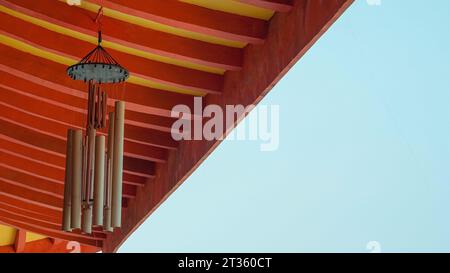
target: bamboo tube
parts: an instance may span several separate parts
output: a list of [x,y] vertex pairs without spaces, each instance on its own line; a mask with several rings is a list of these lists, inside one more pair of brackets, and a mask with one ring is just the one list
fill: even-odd
[[93,188],[94,173],[95,155],[95,141],[96,131],[93,126],[88,126],[85,147],[85,158],[83,162],[84,170],[83,172],[85,177],[84,176],[83,199],[83,211],[82,232],[89,234],[92,232],[92,210]]
[[101,107],[102,105],[102,127],[103,129],[106,125],[107,106],[107,93],[105,89],[103,92],[102,102]]
[[108,232],[112,232],[113,230],[111,223],[111,217],[112,211],[111,213],[111,208],[105,208],[104,211],[104,216],[103,229]]
[[105,153],[105,136],[100,135],[96,136],[95,145],[95,157],[94,194],[94,217],[93,224],[98,226],[103,224],[103,216],[104,194],[104,176],[105,170],[104,165]]
[[85,201],[90,204],[94,196],[93,195],[94,174],[95,160],[95,147],[96,131],[93,127],[89,127],[87,131],[88,136],[87,141],[87,150],[88,150],[87,154],[86,185],[86,190]]
[[72,177],[72,154],[73,130],[69,129],[67,132],[66,156],[65,177],[64,192],[64,196],[63,217],[62,230],[67,231],[71,231],[71,199],[72,181],[71,183]]
[[91,82],[93,81],[89,81],[88,98],[88,126],[94,126],[95,123],[94,106],[95,85]]
[[115,115],[114,146],[112,176],[112,215],[111,219],[112,223],[112,227],[120,227],[121,225],[122,196],[122,181],[123,159],[123,147],[124,129],[124,125],[125,105],[123,101],[115,101]]
[[83,217],[82,226],[82,230],[84,233],[91,234],[92,232],[92,209],[91,205],[87,205],[83,210]]
[[105,200],[104,217],[104,221],[103,226],[105,231],[113,232],[111,224],[111,209],[112,203],[111,205],[112,193],[112,162],[114,146],[114,132],[115,128],[114,125],[114,121],[115,117],[114,112],[109,112],[108,142],[106,166]]
[[88,136],[86,135],[87,136],[83,136],[82,151],[82,185],[81,189],[82,201],[82,207],[86,202],[87,186],[88,182],[88,178],[86,174],[88,171],[87,172],[88,152],[88,147],[87,149],[88,143]]
[[72,174],[71,209],[71,228],[78,229],[81,227],[81,198],[82,176],[82,157],[83,153],[82,136],[82,130],[74,130],[72,138],[72,151],[73,149],[72,158]]

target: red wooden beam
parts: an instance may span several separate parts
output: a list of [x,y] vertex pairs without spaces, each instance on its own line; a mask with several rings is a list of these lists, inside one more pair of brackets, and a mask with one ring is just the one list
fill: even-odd
[[[34,173],[25,171],[21,165],[17,165],[18,162],[13,162],[9,161],[5,163],[0,163],[0,179],[13,185],[18,187],[20,189],[24,188],[48,195],[55,198],[63,199],[63,180],[50,180],[50,178],[43,176],[38,176]],[[123,184],[123,198],[134,198],[136,194],[136,185]],[[151,170],[144,170],[147,172],[153,172],[152,168]],[[133,168],[139,169],[142,166],[138,166]],[[4,156],[1,152],[0,155]],[[9,158],[10,160],[15,158]]]
[[122,197],[126,199],[132,199],[136,197],[137,191],[137,186],[128,184],[123,184],[123,186]]
[[28,210],[18,207],[9,204],[0,200],[0,208],[9,212],[13,213],[34,219],[39,219],[39,220],[51,223],[61,223],[62,218],[60,217],[56,217],[42,213],[39,213]]
[[[0,177],[0,186],[2,189],[2,194],[7,194],[7,195],[21,198],[21,201],[35,205],[38,204],[38,205],[49,209],[60,210],[62,205],[62,193],[61,197],[51,196],[38,190],[29,189],[34,186],[34,181],[21,178],[18,178],[14,181]],[[43,217],[36,218],[28,213],[23,214],[24,209],[20,206],[18,208],[23,212],[19,212],[17,209],[13,210],[6,210],[1,208],[0,205],[0,218],[8,218],[38,225],[45,228],[60,230],[60,220],[56,223],[43,220]],[[124,185],[123,191],[124,193],[124,200],[128,200],[127,198],[134,198],[136,194],[136,186],[128,185]],[[7,170],[2,170],[2,177],[5,172],[6,173],[11,171]],[[38,213],[42,213],[40,209],[36,208],[35,209]],[[31,187],[24,187],[22,183],[25,183]],[[5,199],[0,194],[0,200]],[[124,207],[129,203],[125,201]],[[11,216],[10,214],[16,215],[16,217]],[[8,201],[3,201],[9,205]],[[20,182],[16,182],[20,179]]]
[[[28,54],[22,54],[18,51],[9,51],[4,54],[11,54],[20,53],[15,55],[16,63],[12,59],[0,58],[0,70],[2,74],[1,78],[7,80],[7,74],[14,77],[19,85],[30,86],[40,85],[53,91],[73,97],[81,98],[87,100],[86,85],[77,81],[70,80],[64,75],[51,73],[52,70],[61,70],[65,67],[52,62],[47,62],[41,58]],[[126,106],[127,110],[166,117],[170,117],[172,108],[176,105],[181,104],[189,106],[192,110],[193,104],[192,96],[159,90],[127,83],[124,94],[118,94],[115,92],[108,94],[112,105],[116,99],[123,100],[127,102]],[[35,63],[39,65],[41,69],[36,70],[30,63]]]
[[7,218],[0,217],[0,222],[18,228],[27,230],[27,231],[49,236],[59,238],[70,241],[76,241],[80,243],[93,246],[102,247],[102,238],[95,238],[91,236],[84,235],[59,231],[54,230],[41,227],[25,222]]
[[[242,63],[242,50],[237,48],[233,48],[204,42],[174,35],[131,24],[104,16],[102,20],[102,35],[104,40],[116,43],[123,46],[174,59],[179,59],[201,65],[213,67],[226,70],[239,70]],[[22,13],[81,33],[96,37],[97,35],[97,25],[92,22],[96,14],[76,7],[71,7],[62,2],[50,0],[42,0],[37,3],[33,1],[21,0],[8,1],[0,0],[0,4]],[[242,26],[242,30],[253,28],[255,33],[258,34],[265,31],[263,23],[256,21],[258,26],[253,26],[249,24]],[[257,40],[262,40],[262,37]]]
[[[270,31],[263,46],[250,46],[246,48],[244,59],[244,66],[241,72],[228,72],[225,78],[223,97],[209,96],[205,98],[207,104],[216,104],[224,108],[227,104],[236,105],[241,104],[245,105],[258,104],[280,79],[303,55],[351,4],[353,0],[314,1],[294,0],[292,12],[277,15],[271,20]],[[104,243],[103,252],[115,252],[128,237],[161,203],[165,201],[174,190],[180,186],[221,142],[202,140],[200,141],[183,141],[176,152],[170,154],[167,163],[158,170],[158,175],[152,183],[147,183],[138,193],[135,199],[131,200],[120,231],[116,231]],[[233,124],[224,129],[229,132],[237,124]]]
[[[75,111],[80,115],[87,115],[87,98],[83,98],[70,94],[62,93],[35,83],[30,82],[14,76],[6,72],[0,71],[0,86],[13,92],[27,96],[27,98],[34,98],[65,109]],[[171,132],[171,127],[175,119],[135,111],[127,109],[125,117],[125,123],[134,125],[140,127],[166,132]],[[108,111],[113,113],[114,109],[114,100],[109,100]],[[87,92],[85,91],[83,95]]]
[[[20,115],[16,115],[15,118],[8,118],[6,114],[0,116],[0,121],[7,123],[9,127],[17,128],[17,126],[21,127],[18,132],[6,132],[6,128],[0,129],[4,134],[2,137],[8,136],[14,139],[16,135],[24,130],[32,134],[40,134],[50,138],[53,141],[57,141],[60,145],[65,145],[64,131],[67,131],[67,127],[58,126],[58,123],[36,117],[31,115],[27,115],[20,111]],[[151,146],[126,140],[124,143],[125,150],[124,154],[126,158],[137,158],[152,162],[164,162],[166,157],[166,151],[160,152],[161,148]],[[27,142],[23,135],[13,141],[16,142],[25,143],[35,147],[39,150],[46,150],[55,155],[64,157],[66,155],[59,150],[49,150],[44,146],[39,145],[40,142]],[[49,132],[39,129],[40,128],[52,128],[57,131]],[[39,125],[48,126],[53,126],[51,127],[38,127]],[[8,108],[0,103],[0,106],[2,106],[6,109]],[[57,146],[60,150],[61,146]]]
[[[36,149],[34,146],[7,136],[2,133],[0,136],[0,147],[2,147],[3,151],[14,151],[14,154],[27,157],[28,159],[38,163],[44,164],[48,166],[65,166],[65,158],[63,155],[59,155],[54,153],[50,153],[42,149]],[[39,151],[41,153],[36,153],[35,151]]]
[[[0,117],[0,133],[6,136],[10,139],[16,139],[21,142],[27,143],[39,149],[39,148],[44,150],[52,154],[62,156],[64,157],[65,153],[65,140],[63,140],[50,136],[46,134],[40,133],[10,122],[11,121],[6,121]],[[127,162],[134,159],[128,156],[124,156],[124,165],[128,164]],[[146,178],[148,175],[148,171],[143,169],[142,174]],[[123,172],[127,173],[128,171],[125,167]],[[132,173],[136,173],[135,169]]]
[[[24,211],[31,212],[35,214],[40,215],[38,219],[43,220],[48,218],[45,217],[51,217],[51,221],[55,221],[56,218],[56,223],[61,223],[62,215],[62,209],[59,207],[53,207],[39,201],[36,201],[32,199],[28,199],[14,194],[15,193],[9,193],[5,191],[0,191],[0,202],[3,206],[5,204],[8,206],[13,207],[21,211],[23,211],[18,214],[23,215],[30,217],[29,215],[22,213]],[[128,198],[122,198],[122,207],[124,208],[128,207]]]
[[127,173],[145,177],[149,178],[153,178],[155,174],[155,164],[152,162],[134,158],[132,158],[123,163],[123,168],[127,170]]
[[21,214],[14,211],[10,211],[6,209],[5,209],[3,205],[0,205],[0,218],[5,217],[10,219],[22,221],[40,226],[41,227],[57,230],[61,230],[61,226],[60,222],[48,221],[45,220],[41,218],[30,217],[26,215]]
[[0,185],[2,192],[10,195],[14,195],[27,200],[33,201],[33,203],[38,203],[48,208],[55,209],[61,209],[63,200],[59,197],[35,190],[30,187],[26,187],[25,185],[0,177]]
[[14,248],[16,253],[18,253],[23,252],[26,242],[26,231],[22,229],[17,229],[15,237]]
[[[45,173],[50,170],[48,167],[54,168],[62,172],[58,175],[61,176],[65,169],[65,160],[63,155],[58,155],[42,150],[37,149],[31,145],[25,145],[27,144],[2,135],[0,135],[0,151],[18,158],[24,159],[24,169],[41,174]],[[131,174],[125,169],[123,177],[124,183],[137,186],[144,186],[148,178],[149,177],[154,178],[155,174],[151,175],[142,176]]]
[[[3,56],[0,60],[0,70],[7,73],[31,82],[42,85],[60,92],[86,98],[87,85],[80,81],[75,81],[68,77],[65,73],[67,66],[44,59],[0,44],[0,52]],[[170,116],[170,111],[175,105],[184,104],[189,106],[193,105],[192,96],[155,89],[127,83],[124,92],[112,92],[109,97],[114,100],[120,99],[133,104],[127,103],[127,109],[150,114]],[[60,73],[55,73],[55,71],[60,71]]]
[[154,175],[151,177],[145,177],[129,173],[124,173],[123,176],[123,180],[126,181],[127,184],[134,185],[140,187],[146,186],[145,185],[146,183],[155,177],[155,175]]
[[269,9],[274,11],[283,12],[289,12],[292,8],[292,0],[239,0],[237,1],[252,5],[262,8]]
[[64,242],[64,240],[57,238],[50,238],[50,242],[51,241],[53,245],[56,245]]
[[90,1],[109,8],[138,17],[170,26],[221,38],[231,40],[247,43],[254,43],[259,44],[263,42],[267,31],[267,25],[265,21],[238,15],[213,10],[185,3],[175,0],[164,0],[163,4],[160,0],[137,1],[115,0],[92,0]]
[[[53,223],[46,222],[39,219],[34,219],[19,215],[20,214],[13,213],[3,209],[4,208],[0,208],[0,219],[5,218],[32,224],[41,227],[54,230],[57,231],[61,230],[61,226],[57,224]],[[104,236],[103,239],[105,238]]]
[[3,146],[0,146],[0,166],[8,166],[20,168],[24,173],[32,174],[38,178],[45,177],[52,181],[61,181],[58,183],[63,183],[65,174],[64,167],[60,168],[56,168],[53,166],[42,164],[42,163],[30,160],[30,157],[34,154],[30,154],[27,156],[22,156],[16,153],[12,150],[10,151],[6,150]]
[[[13,150],[9,151],[0,146],[0,166],[8,168],[8,167],[18,169],[24,173],[38,178],[42,178],[62,184],[64,182],[65,172],[65,165],[53,166],[43,164],[40,162],[33,161],[29,159],[36,153],[34,152],[41,153],[38,151],[30,151],[27,157],[19,155]],[[139,183],[135,182],[136,179],[125,176],[123,179],[124,186],[141,186],[145,185],[145,179],[149,177],[153,178],[155,174],[154,171],[154,164],[139,159],[127,160],[128,166],[132,162],[140,162],[145,166],[149,167],[143,171],[145,175],[141,175],[140,170],[144,168],[138,165],[138,166],[127,167],[126,174],[131,174],[140,178],[143,178],[143,182]],[[124,196],[129,197],[127,194],[129,193],[124,191]]]
[[[0,178],[5,179],[5,181],[10,181],[11,184],[38,192],[46,194],[56,198],[62,199],[63,185],[61,182],[53,181],[43,177],[38,177],[34,175],[27,173],[23,172],[20,168],[15,168],[2,163],[0,166]],[[11,165],[13,163],[8,163]]]
[[62,210],[60,208],[56,208],[50,207],[34,201],[1,191],[0,194],[0,200],[2,203],[6,203],[11,206],[36,213],[38,214],[42,214],[61,219],[62,214]]
[[[10,219],[15,221],[19,221],[24,223],[28,223],[34,226],[51,230],[57,231],[57,232],[61,231],[61,227],[60,223],[52,223],[40,220],[41,219],[35,219],[20,215],[20,214],[13,213],[0,208],[0,219]],[[97,239],[103,240],[106,239],[106,234],[100,229],[94,228],[91,235],[84,234],[78,230],[73,231],[72,233],[75,234],[84,235],[90,237],[94,237]]]
[[[23,124],[35,125],[34,128],[44,128],[49,135],[58,136],[65,140],[65,135],[68,128],[73,128],[84,129],[84,125],[86,120],[86,115],[81,113],[64,108],[41,100],[37,97],[32,98],[21,93],[15,89],[3,87],[0,83],[0,89],[2,93],[0,100],[2,107],[9,107],[10,112],[6,111],[2,111],[1,116],[2,118],[19,122]],[[146,128],[139,127],[134,125],[125,124],[125,140],[127,141],[168,149],[176,149],[178,143],[173,139],[169,133]],[[53,123],[56,127],[43,127],[38,125],[49,124]]]
[[[62,198],[63,196],[63,186],[65,173],[63,169],[38,164],[24,158],[16,156],[12,153],[0,151],[0,171],[4,171],[4,173],[0,172],[0,176],[13,181],[22,182],[31,181],[26,184],[40,190],[43,186],[45,190],[47,190],[46,186],[51,187],[51,192],[57,194]],[[153,177],[154,173],[154,164],[150,162],[137,159],[127,160],[127,173],[132,173],[144,177]],[[130,198],[134,198],[136,193],[136,185],[128,183],[124,178],[123,193],[123,197]],[[145,175],[140,175],[142,171]]]
[[[125,67],[130,71],[130,74],[135,76],[155,82],[199,92],[219,94],[222,88],[223,76],[155,61],[140,57],[120,52],[110,49],[109,53]],[[0,34],[7,36],[38,48],[62,56],[68,57],[77,61],[81,59],[94,48],[94,45],[77,39],[62,35],[34,25],[5,14],[0,12],[0,20],[6,24],[0,24]]]
[[[95,253],[101,250],[100,248],[92,246],[84,245],[80,245],[79,249],[74,249],[69,246],[69,241],[60,239],[50,238],[45,238],[31,242],[27,242],[24,248],[23,252],[26,253],[70,253],[74,251],[79,251],[81,253]],[[15,253],[13,246],[0,246],[0,253]],[[57,240],[59,242],[55,244],[53,240]]]

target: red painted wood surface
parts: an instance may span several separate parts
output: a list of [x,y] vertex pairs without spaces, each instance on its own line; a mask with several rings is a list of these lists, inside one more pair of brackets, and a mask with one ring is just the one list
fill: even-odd
[[[241,104],[246,105],[257,104],[321,36],[349,6],[354,1],[346,0],[316,1],[312,0],[294,0],[292,9],[289,13],[277,14],[271,21],[268,34],[265,43],[261,46],[252,45],[247,47],[244,53],[243,69],[238,72],[228,72],[225,77],[223,93],[222,97],[212,96],[206,96],[206,104],[217,104],[224,108],[226,104]],[[167,163],[156,170],[159,174],[151,184],[145,185],[143,189],[139,191],[135,199],[131,200],[121,229],[116,231],[104,243],[103,252],[115,252],[120,246],[165,199],[193,172],[220,143],[220,141],[183,141],[177,150],[170,154]]]
[[[103,39],[109,41],[125,46],[166,57],[179,59],[203,65],[230,70],[239,70],[242,64],[242,50],[240,49],[227,47],[181,37],[127,23],[107,17],[103,17],[102,22]],[[68,5],[63,2],[50,0],[31,1],[23,0],[0,0],[0,4],[17,11],[79,32],[96,37],[97,35],[97,27],[93,22],[96,14]],[[238,20],[242,18],[243,22],[238,22],[235,28],[244,30],[247,29],[251,36],[254,32],[256,36],[254,40],[261,42],[263,37],[262,36],[265,30],[265,22],[255,21],[255,27],[248,23],[245,17],[232,17]],[[173,12],[185,13],[190,17],[194,17],[184,10],[174,10],[166,9],[169,14]],[[228,24],[223,24],[224,21],[218,21],[217,18],[210,22],[220,22],[226,28]],[[221,34],[221,31],[216,32],[207,28],[207,32],[217,33]],[[166,6],[166,1],[163,5],[157,0],[157,6],[162,6]],[[139,4],[143,1],[125,1],[128,3],[132,2]],[[251,40],[252,36],[247,38]],[[190,5],[182,5],[189,7]],[[223,35],[230,36],[225,33]]]
[[[172,122],[171,109],[181,103],[193,109],[193,96],[165,91],[127,83],[124,93],[114,92],[110,94],[110,107],[118,98],[126,101],[124,157],[123,221],[121,229],[109,235],[94,227],[94,234],[68,233],[60,231],[65,160],[66,131],[69,127],[84,128],[87,98],[85,83],[73,81],[65,75],[65,65],[0,44],[0,149],[0,223],[55,238],[22,244],[18,241],[18,249],[24,252],[31,251],[69,252],[64,242],[75,241],[82,243],[85,251],[114,252],[130,235],[203,161],[219,145],[220,141],[174,141],[170,134]],[[223,107],[228,104],[257,104],[277,82],[345,10],[353,0],[240,0],[249,4],[278,11],[269,22],[207,9],[173,0],[149,1],[104,0],[105,6],[181,29],[251,44],[242,49],[212,44],[157,31],[105,17],[104,39],[129,47],[180,60],[227,70],[224,76],[167,64],[112,50],[112,54],[138,76],[158,82],[204,92],[203,105],[216,104]],[[90,44],[23,21],[0,12],[0,34],[23,41],[41,49],[77,59],[92,48]],[[18,11],[92,36],[96,35],[96,28],[92,21],[93,13],[52,0],[33,1],[21,0],[0,0],[1,4]],[[11,246],[0,248],[0,252],[14,250]]]
[[[26,253],[95,253],[100,251],[100,248],[86,245],[79,245],[79,246],[75,243],[70,243],[66,240],[55,239],[51,238],[44,238],[36,241],[28,242],[24,244],[23,249],[19,252]],[[0,253],[16,253],[16,250],[13,245],[9,246],[0,246]]]

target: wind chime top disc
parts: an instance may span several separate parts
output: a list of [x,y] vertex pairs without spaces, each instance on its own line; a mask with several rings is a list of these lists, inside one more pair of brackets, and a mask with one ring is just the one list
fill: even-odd
[[124,82],[129,76],[128,70],[122,67],[100,44],[101,40],[99,33],[99,45],[90,52],[78,63],[67,68],[67,73],[72,79],[86,81],[84,82],[92,81],[96,83],[117,83]]
[[89,81],[93,81],[97,83],[119,83],[125,81],[129,76],[129,72],[125,69],[119,65],[115,64],[99,63],[79,63],[71,66],[67,69],[67,73],[72,79],[76,80]]

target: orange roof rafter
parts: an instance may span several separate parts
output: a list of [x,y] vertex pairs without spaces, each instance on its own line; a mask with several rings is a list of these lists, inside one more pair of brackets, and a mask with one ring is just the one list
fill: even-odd
[[[267,32],[267,21],[214,10],[213,10],[175,0],[165,0],[163,5],[158,1],[138,1],[116,0],[90,0],[86,2],[96,3],[116,13],[126,14],[147,21],[150,26],[157,24],[171,26],[170,30],[166,27],[159,29],[169,31],[179,35],[188,36],[179,30],[185,30],[191,32],[219,38],[221,39],[235,41],[246,44],[247,43],[259,44],[263,43]],[[204,37],[202,40],[213,42],[219,42]],[[111,12],[111,16],[116,16]],[[225,45],[234,45],[229,43]]]
[[[17,54],[14,59],[7,60],[6,58],[0,59],[0,71],[10,75],[7,77],[14,77],[16,80],[15,87],[19,83],[20,86],[34,87],[40,85],[52,91],[87,100],[87,93],[82,89],[86,86],[79,82],[69,81],[65,74],[51,74],[51,71],[58,70],[64,67],[55,63],[46,61],[31,55],[26,54],[22,55]],[[127,110],[153,115],[165,117],[171,117],[171,109],[178,104],[183,104],[193,108],[192,96],[188,95],[162,91],[157,89],[152,89],[132,84],[127,84],[126,91],[123,98],[120,98],[118,94],[114,93],[110,94],[111,106],[116,99],[121,99],[127,102]],[[28,57],[36,66],[40,65],[40,69],[36,70],[34,65],[25,66],[23,63]],[[3,75],[6,83],[7,76]]]
[[[7,168],[13,171],[17,171],[37,178],[38,179],[43,179],[58,184],[64,184],[64,169],[59,166],[48,166],[35,162],[29,160],[28,158],[17,155],[12,152],[0,151],[0,155],[2,156],[0,167]],[[127,165],[137,161],[136,165],[131,167],[127,167],[127,173],[135,174],[139,176],[147,178],[149,177],[153,177],[154,173],[154,164],[147,161],[139,160],[128,160]],[[134,197],[133,191],[135,190],[134,186],[141,186],[134,183],[129,183],[125,178],[123,182],[125,186],[124,193],[124,197],[130,198]],[[61,189],[58,185],[58,194],[62,194]],[[141,175],[141,169],[145,172]]]
[[[104,16],[102,29],[103,37],[103,46],[130,54],[162,62],[222,75],[225,70],[239,70],[242,64],[242,49],[213,44],[153,30]],[[33,3],[21,0],[14,1],[6,0],[0,0],[0,11],[40,27],[93,44],[97,44],[97,31],[92,19],[97,14],[54,0],[43,0]]]
[[4,192],[0,192],[0,196],[2,201],[12,206],[25,210],[40,214],[48,215],[60,219],[62,215],[62,210],[58,208],[54,208],[38,202],[32,200],[28,200],[25,198]]
[[27,200],[32,200],[36,203],[39,203],[49,208],[56,209],[62,209],[62,198],[57,197],[53,195],[46,193],[40,191],[27,186],[23,184],[12,181],[2,177],[0,177],[0,184],[3,193],[11,194]]
[[[67,116],[64,120],[67,125],[72,125],[82,128],[87,112],[85,108],[87,104],[87,99],[77,97],[72,95],[59,92],[31,82],[25,81],[4,72],[0,70],[0,77],[2,77],[2,81],[0,84],[0,88],[4,89],[24,97],[25,100],[32,101],[36,100],[57,107],[68,110],[68,114],[73,112],[75,114]],[[167,117],[163,117],[127,109],[125,123],[139,127],[170,133],[171,131],[171,127],[175,119]],[[108,111],[113,112],[113,101],[111,101],[108,106]],[[16,104],[11,104],[12,107],[21,107],[21,103],[16,100]],[[4,100],[0,100],[0,102],[7,105],[11,102]],[[75,120],[75,117],[79,117],[79,120]],[[16,109],[19,111],[23,109]]]
[[179,1],[212,10],[243,16],[262,20],[269,21],[273,16],[275,12],[272,10],[259,7],[252,5],[247,4],[236,0],[222,0],[218,1],[204,0],[177,0]]
[[22,229],[18,229],[16,233],[15,241],[14,244],[14,248],[17,253],[22,252],[23,252],[26,242],[26,231]]
[[[270,25],[265,42],[261,46],[254,45],[248,46],[245,50],[242,71],[226,74],[224,82],[223,98],[217,98],[209,95],[205,97],[206,105],[214,104],[224,108],[228,105],[243,105],[258,104],[264,97],[287,72],[311,47],[343,13],[352,4],[352,0],[309,1],[303,0],[292,0],[292,10],[288,13],[278,13],[270,21]],[[108,238],[104,243],[103,252],[115,252],[132,233],[177,189],[218,146],[222,141],[204,141],[184,141],[175,152],[170,155],[166,166],[156,178],[138,191],[135,199],[130,203],[120,232]],[[238,123],[226,125],[225,132],[230,132]],[[158,194],[154,194],[155,190],[159,185],[170,185],[162,190],[157,190]],[[147,198],[151,193],[152,199]]]
[[[59,224],[59,220],[57,221],[50,219],[39,217],[34,216],[30,216],[26,213],[21,212],[13,207],[4,204],[0,204],[0,217],[2,216],[7,218],[14,219],[20,221],[34,221],[38,226],[50,229],[58,230],[60,229]],[[106,237],[105,233],[96,227],[94,227],[93,231],[95,238],[101,239],[105,239]]]
[[292,8],[292,0],[237,0],[237,1],[248,4],[252,5],[271,10],[281,12],[289,12]]
[[[46,249],[50,251],[69,252],[64,242],[77,241],[84,245],[86,251],[114,252],[169,195],[194,172],[222,141],[218,140],[174,140],[172,127],[177,118],[173,110],[175,106],[186,105],[192,112],[182,117],[191,123],[196,116],[194,98],[202,96],[202,108],[213,104],[225,109],[227,105],[256,105],[350,5],[354,0],[315,1],[311,0],[152,0],[140,1],[118,0],[83,0],[79,6],[70,6],[63,0],[0,0],[0,108],[0,182],[0,223],[10,226],[9,230],[20,229],[16,249],[21,251]],[[88,97],[86,83],[72,80],[66,73],[67,67],[76,63],[98,44],[98,32],[102,30],[102,46],[130,72],[130,77],[124,85],[108,88],[107,112],[112,111],[116,100],[125,102],[123,161],[122,221],[120,231],[107,233],[94,226],[92,235],[85,234],[78,230],[68,233],[61,230],[66,160],[67,129],[71,128],[85,130]],[[24,231],[48,236],[31,244],[23,241]],[[10,232],[7,245],[0,246],[0,252],[14,252],[14,233]],[[243,117],[239,115],[233,124],[226,124],[223,137],[232,130]],[[102,4],[103,11],[99,21],[95,19]],[[106,130],[99,130],[98,134],[106,135]]]
[[14,206],[9,204],[10,203],[0,201],[0,208],[18,214],[22,215],[27,216],[31,218],[39,219],[44,221],[56,223],[60,223],[61,219],[61,217],[56,217],[42,213],[29,210]]
[[[59,155],[64,158],[64,154],[65,140],[57,138],[47,134],[43,134],[36,131],[31,126],[27,126],[19,125],[12,120],[9,120],[4,118],[0,118],[0,133],[6,136],[10,139],[14,139],[15,141],[28,143],[29,144],[38,151],[39,150],[47,152],[53,154]],[[134,155],[125,152],[124,161],[124,166],[128,166],[128,161],[136,162],[136,160],[148,162],[144,164],[147,166],[152,166],[152,161],[132,156]],[[149,177],[149,169],[143,169],[139,172],[143,177]],[[127,167],[125,167],[123,172],[134,174],[138,173],[138,172],[134,167],[129,172]],[[12,129],[16,131],[8,131]],[[52,143],[48,143],[48,141],[52,141]],[[127,149],[127,145],[125,145],[125,149]]]
[[[19,163],[26,160],[12,156],[4,158],[13,159],[17,159],[7,164],[0,164],[0,170],[2,171],[0,178],[5,182],[29,189],[31,188],[37,192],[47,194],[59,199],[63,200],[63,187],[64,177],[60,180],[55,181],[44,176],[40,176],[31,172],[27,171],[27,166],[22,169]],[[132,169],[131,173],[136,172],[140,177],[142,170],[146,171],[145,172],[142,177],[151,176],[154,172],[153,163],[146,162],[134,159],[130,160],[133,163],[137,161],[138,165],[132,165],[129,160],[125,161],[129,164],[126,169]],[[136,193],[136,185],[131,185],[127,183],[124,183],[123,192],[123,198],[134,198]],[[146,170],[142,168],[146,166]]]
[[[40,128],[46,129],[45,133],[59,139],[66,140],[66,131],[68,127],[82,129],[85,121],[85,115],[74,111],[39,100],[32,98],[18,92],[14,92],[14,88],[5,88],[0,85],[0,90],[2,90],[2,95],[0,101],[4,107],[8,107],[12,112],[2,111],[0,117],[5,120],[9,120],[29,126],[37,130]],[[167,149],[175,149],[178,145],[176,141],[168,139],[170,135],[169,133],[158,131],[129,124],[126,124],[125,141],[145,145]],[[51,128],[39,126],[45,123],[52,126]],[[149,137],[144,138],[141,136],[149,133]]]
[[92,236],[88,236],[80,234],[73,233],[69,234],[65,232],[51,229],[39,226],[34,224],[30,224],[27,222],[9,218],[0,216],[0,223],[2,223],[15,227],[19,229],[24,229],[36,233],[41,234],[45,234],[52,237],[59,238],[71,241],[76,241],[80,243],[93,246],[102,247],[102,242],[106,238],[96,238]]
[[[40,189],[36,189],[31,186],[28,186],[27,183],[31,183],[32,185],[33,179],[27,179],[27,177],[22,174],[18,172],[14,172],[5,168],[1,170],[7,172],[5,176],[9,176],[15,174],[22,176],[19,182],[11,179],[0,177],[0,186],[2,187],[2,191],[0,195],[5,195],[10,197],[14,199],[20,203],[26,203],[34,206],[41,207],[55,211],[55,213],[62,213],[62,195],[48,193]],[[131,188],[128,195],[131,195],[131,198],[134,198],[133,191]],[[126,207],[127,203],[123,201],[122,207]],[[127,197],[122,196],[122,200],[126,201]],[[41,211],[41,208],[36,208],[36,211]],[[129,185],[135,190],[136,186]]]
[[[25,146],[21,142],[2,136],[0,140],[1,147],[3,147],[0,151],[3,155],[4,163],[5,165],[22,166],[22,170],[27,173],[36,175],[39,177],[48,177],[49,179],[63,181],[64,179],[64,175],[65,161],[63,156],[58,156],[36,148],[31,146]],[[154,178],[154,173],[150,170],[154,171],[154,165],[149,165],[149,169],[147,169],[143,175],[136,174],[136,167],[130,169],[133,171],[124,170],[123,183],[140,187],[146,184],[148,178]],[[11,162],[6,161],[7,158],[12,158]],[[139,161],[143,164],[142,162],[149,162],[147,161]],[[129,164],[127,159],[127,164]]]
[[[139,85],[174,92],[195,95],[203,95],[207,93],[220,94],[222,86],[222,77],[207,73],[200,77],[193,77],[194,81],[184,76],[175,76],[177,73],[193,76],[193,74],[200,73],[190,69],[178,68],[175,66],[162,68],[162,66],[168,66],[162,63],[157,63],[156,68],[160,67],[161,71],[155,72],[159,75],[143,75],[131,72],[128,82]],[[30,42],[8,34],[0,30],[0,42],[1,46],[7,46],[13,49],[17,50],[54,62],[67,66],[71,65],[77,62],[77,58],[46,48],[41,47]],[[207,78],[211,79],[210,82]],[[202,76],[208,76],[205,78]]]
[[[112,49],[110,52],[115,58],[121,60],[121,65],[128,68],[132,75],[151,81],[159,82],[167,84],[175,84],[183,88],[197,90],[217,92],[221,89],[222,76],[218,75],[155,61]],[[62,35],[39,26],[30,24],[13,16],[4,13],[0,13],[0,19],[2,23],[0,26],[0,33],[11,40],[3,42],[19,48],[21,42],[25,43],[36,48],[73,60],[79,60],[88,52],[92,49],[92,44],[69,36]],[[47,55],[41,54],[45,59]],[[59,62],[66,62],[66,60],[62,60]]]
[[[31,143],[22,134],[16,133],[11,133],[1,130],[0,143],[6,148],[14,148],[14,154],[17,155],[27,156],[35,162],[46,165],[51,167],[64,168],[64,155],[61,150],[51,149],[41,144],[41,141],[35,141]],[[149,162],[164,163],[167,156],[167,150],[155,148],[151,146],[136,145],[132,142],[125,142],[124,146],[126,150],[125,154],[126,158],[135,158]],[[0,118],[0,122],[9,128],[14,128],[20,131],[17,132],[27,132],[31,134],[38,134],[35,136],[39,136],[39,132],[34,130],[32,125],[19,125],[11,119]],[[47,134],[43,134],[47,137],[52,137],[52,140],[65,142],[65,139],[64,139]],[[54,123],[43,123],[43,125],[48,126],[55,125]],[[127,171],[125,168],[125,174]]]
[[[35,240],[26,242],[23,252],[26,253],[70,253],[74,251],[73,246],[69,245],[69,241],[61,239],[48,237],[46,238],[42,238]],[[88,245],[80,245],[79,249],[81,253],[95,253],[101,250],[99,247]],[[0,253],[14,253],[15,251],[12,245],[6,246],[0,246]]]

